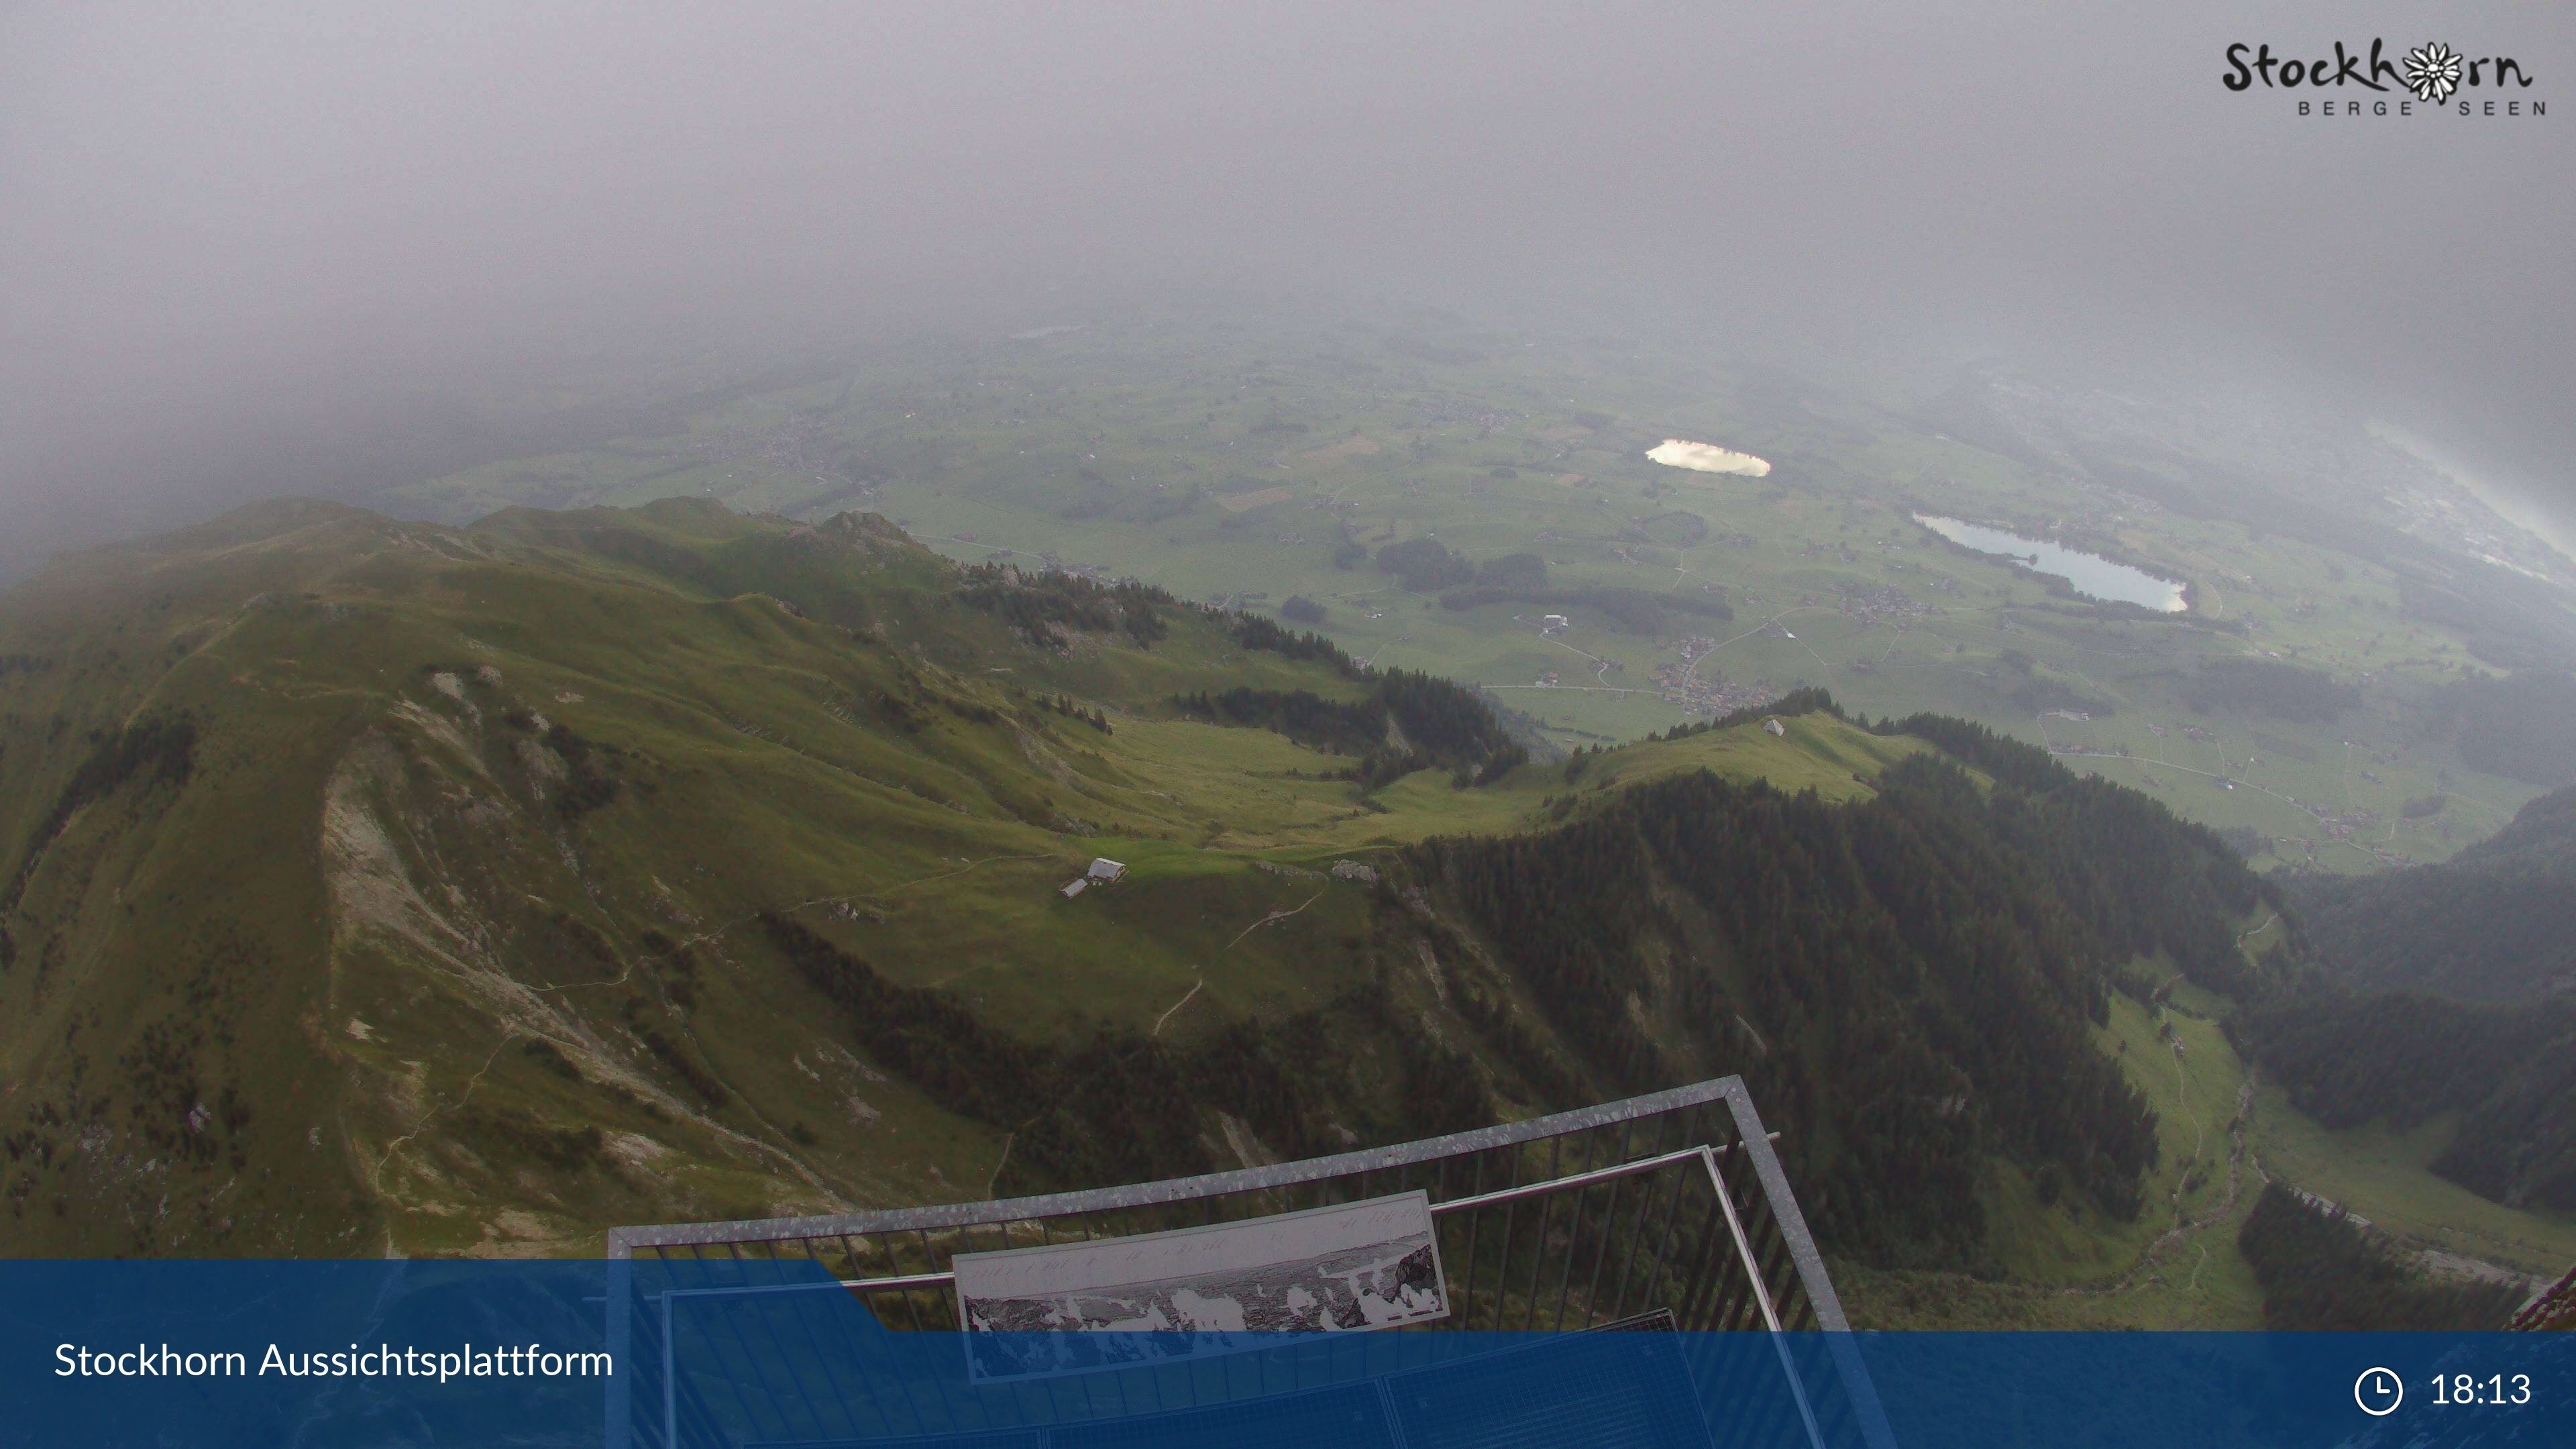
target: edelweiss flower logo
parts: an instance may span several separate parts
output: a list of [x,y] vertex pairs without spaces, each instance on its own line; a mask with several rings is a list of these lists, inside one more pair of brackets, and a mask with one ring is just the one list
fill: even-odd
[[2420,99],[2437,104],[2446,99],[2458,86],[2462,74],[2461,58],[2444,43],[2429,43],[2407,53],[2404,62],[2406,84]]

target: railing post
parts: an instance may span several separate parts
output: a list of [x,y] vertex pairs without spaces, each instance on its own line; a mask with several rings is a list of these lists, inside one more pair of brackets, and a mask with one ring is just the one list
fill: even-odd
[[631,1250],[618,1229],[609,1230],[606,1249],[605,1332],[611,1370],[604,1385],[604,1449],[632,1449],[632,1393],[633,1365],[628,1355],[631,1344],[632,1278]]
[[1724,1080],[1725,1094],[1740,1138],[1768,1204],[1775,1229],[1788,1250],[1817,1328],[1828,1333],[1827,1345],[1859,1429],[1869,1449],[1896,1449],[1893,1430],[1850,1331],[1849,1321],[1828,1276],[1810,1230],[1747,1089],[1740,1078],[1730,1077]]

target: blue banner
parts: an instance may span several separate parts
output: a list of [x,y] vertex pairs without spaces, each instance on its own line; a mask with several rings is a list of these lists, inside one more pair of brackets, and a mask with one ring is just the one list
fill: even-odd
[[654,1449],[763,1445],[1290,1446],[1699,1446],[1754,1449],[2171,1449],[2175,1446],[2576,1445],[2576,1334],[1681,1334],[1654,1330],[1495,1334],[1424,1330],[1296,1334],[968,1335],[939,1320],[930,1296],[859,1298],[807,1263],[726,1260],[666,1264],[414,1262],[0,1262],[0,1446],[554,1445]]

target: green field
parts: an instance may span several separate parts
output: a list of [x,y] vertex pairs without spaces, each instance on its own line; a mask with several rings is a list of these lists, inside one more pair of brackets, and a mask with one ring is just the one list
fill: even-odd
[[2430,1172],[2429,1165],[2445,1146],[2454,1123],[2447,1117],[2433,1119],[2402,1135],[2377,1125],[2338,1131],[2326,1129],[2292,1107],[2277,1087],[2258,1091],[2254,1145],[2265,1171],[2417,1244],[2554,1279],[2576,1261],[2576,1214],[2506,1208]]

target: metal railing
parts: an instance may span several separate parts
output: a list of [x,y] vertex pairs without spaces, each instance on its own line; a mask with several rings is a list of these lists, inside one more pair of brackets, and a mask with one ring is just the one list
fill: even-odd
[[[1014,1401],[1019,1424],[998,1421],[994,1403],[926,1407],[864,1385],[831,1384],[840,1417],[799,1408],[830,1351],[814,1325],[734,1322],[713,1300],[837,1289],[864,1304],[873,1323],[895,1332],[962,1327],[951,1262],[957,1254],[1111,1238],[1246,1219],[1418,1190],[1427,1195],[1451,1295],[1449,1318],[1369,1337],[1396,1338],[1437,1330],[1569,1330],[1628,1325],[1643,1314],[1683,1332],[1766,1331],[1788,1393],[1709,1394],[1711,1403],[1794,1423],[1734,1423],[1730,1437],[1744,1442],[1885,1445],[1884,1420],[1849,1342],[1843,1310],[1743,1081],[1730,1077],[1573,1111],[1404,1144],[1182,1179],[998,1201],[799,1218],[612,1229],[610,1335],[623,1363],[645,1366],[612,1386],[607,1420],[612,1448],[677,1449],[702,1443],[882,1438],[1009,1429],[1137,1409],[1126,1385],[1106,1412],[1088,1400],[1069,1408],[1060,1387],[1045,1404]],[[696,1356],[731,1366],[730,1400],[675,1365],[676,1340],[687,1332]],[[1167,1375],[1151,1386],[1156,1409],[1243,1394],[1240,1385],[1173,1387]],[[681,1269],[690,1282],[639,1300],[638,1264]]]

